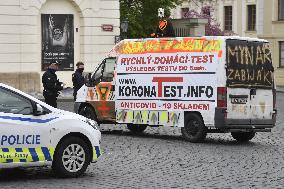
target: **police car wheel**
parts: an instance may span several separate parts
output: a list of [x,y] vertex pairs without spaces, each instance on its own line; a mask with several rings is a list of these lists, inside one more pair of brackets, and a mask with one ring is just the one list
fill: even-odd
[[254,139],[254,137],[256,133],[252,131],[250,132],[232,132],[231,134],[233,138],[239,142],[247,142],[251,140],[253,137]]
[[60,177],[77,177],[83,174],[86,170],[91,161],[91,153],[87,144],[81,139],[77,137],[69,137],[64,140],[64,141],[60,143],[55,152],[54,159],[54,161],[52,167],[56,174]]
[[139,134],[143,132],[147,127],[147,125],[139,124],[127,124],[127,128],[133,133],[135,134]]
[[195,114],[186,114],[185,116],[184,127],[181,128],[181,131],[184,138],[188,141],[194,143],[202,142],[206,137],[207,133],[207,128],[206,128],[202,119],[199,115]]

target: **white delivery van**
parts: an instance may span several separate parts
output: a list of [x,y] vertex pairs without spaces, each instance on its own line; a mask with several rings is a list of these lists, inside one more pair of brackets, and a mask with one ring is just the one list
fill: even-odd
[[37,166],[46,166],[51,165],[56,174],[61,177],[76,177],[84,173],[90,162],[95,162],[101,154],[100,147],[101,134],[97,127],[97,123],[77,114],[57,109],[50,106],[41,101],[36,99],[29,95],[9,86],[0,83],[0,168],[26,167]]
[[205,37],[197,38],[185,37],[178,38],[132,39],[122,41],[114,47],[109,56],[97,68],[88,81],[86,85],[79,90],[75,106],[75,111],[100,123],[126,123],[129,129],[134,132],[143,132],[147,126],[169,126],[180,127],[184,137],[191,142],[200,142],[205,138],[207,133],[220,133],[230,132],[237,141],[247,141],[253,138],[256,132],[269,132],[275,125],[276,118],[274,72],[268,41],[253,38],[233,37]]

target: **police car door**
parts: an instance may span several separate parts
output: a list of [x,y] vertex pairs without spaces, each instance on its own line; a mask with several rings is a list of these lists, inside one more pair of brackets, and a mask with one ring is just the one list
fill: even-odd
[[42,161],[49,160],[51,161],[50,154],[48,150],[49,136],[49,130],[47,124],[47,120],[42,119],[42,116],[33,116],[34,105],[31,100],[21,95],[3,87],[0,87],[0,166],[2,162],[3,163],[36,162]]

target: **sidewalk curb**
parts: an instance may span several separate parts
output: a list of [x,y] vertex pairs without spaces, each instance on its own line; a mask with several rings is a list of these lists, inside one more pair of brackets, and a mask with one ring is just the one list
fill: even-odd
[[276,86],[276,92],[280,93],[284,93],[284,86]]
[[277,93],[284,93],[284,91],[282,90],[276,90]]
[[[72,98],[59,98],[58,97],[57,102],[74,102],[74,99]],[[39,98],[39,100],[40,100],[44,102],[46,101],[42,98]]]

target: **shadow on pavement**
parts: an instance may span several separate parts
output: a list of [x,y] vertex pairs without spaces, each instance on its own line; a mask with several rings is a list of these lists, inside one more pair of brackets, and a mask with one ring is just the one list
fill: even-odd
[[209,138],[208,135],[204,142],[198,143],[191,143],[187,141],[180,135],[181,136],[175,135],[177,136],[171,135],[152,134],[148,133],[134,134],[129,131],[130,132],[119,130],[114,130],[110,131],[101,131],[102,134],[120,136],[127,136],[135,138],[146,139],[150,138],[152,139],[172,141],[179,141],[184,142],[184,144],[188,143],[188,145],[214,145],[233,146],[241,146],[239,145],[250,146],[263,145],[263,144],[252,142],[241,143],[229,138],[211,137],[215,135],[211,134]]
[[36,168],[17,168],[1,169],[0,172],[0,181],[3,182],[3,181],[8,182],[13,182],[17,180],[22,180],[33,179],[31,180],[38,179],[45,179],[56,178],[51,169],[52,168],[44,167],[38,167]]
[[[7,182],[5,183],[18,181],[41,180],[48,180],[52,179],[59,180],[68,180],[78,179],[76,178],[61,178],[55,175],[51,168],[52,167],[35,167],[31,168],[17,168],[1,169],[0,172],[0,183],[3,182]],[[77,177],[82,179],[86,178],[93,177],[95,176],[90,173],[87,172],[82,175],[83,176]]]

